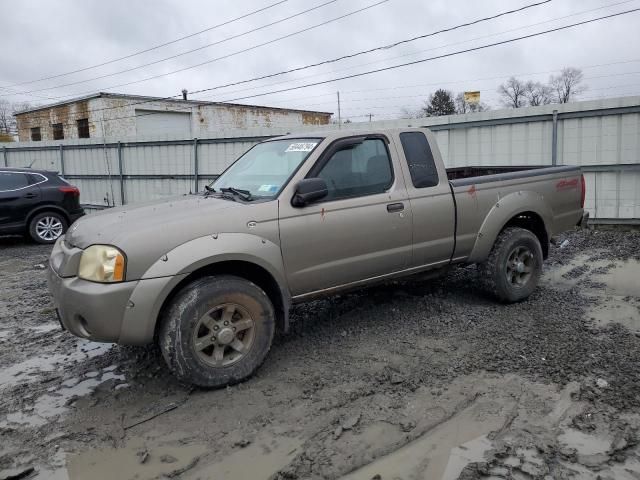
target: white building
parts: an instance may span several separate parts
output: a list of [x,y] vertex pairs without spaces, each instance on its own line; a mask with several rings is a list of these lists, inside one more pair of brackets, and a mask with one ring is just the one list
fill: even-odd
[[328,125],[332,113],[238,104],[209,102],[181,99],[169,99],[101,92],[88,96],[34,108],[16,114],[19,141],[55,140],[98,137],[105,138],[151,137],[196,138],[203,137],[222,130],[234,130],[258,127],[276,127],[293,128],[310,125]]

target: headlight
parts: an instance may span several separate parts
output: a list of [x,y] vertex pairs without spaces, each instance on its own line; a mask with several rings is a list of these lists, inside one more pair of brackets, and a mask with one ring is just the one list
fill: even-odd
[[83,251],[80,261],[78,276],[83,279],[96,282],[109,283],[124,281],[125,267],[125,258],[122,252],[113,246],[101,245],[92,245]]

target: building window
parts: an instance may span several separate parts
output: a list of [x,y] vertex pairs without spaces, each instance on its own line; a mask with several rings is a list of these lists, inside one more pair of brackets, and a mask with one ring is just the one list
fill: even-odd
[[78,137],[81,138],[90,138],[89,125],[88,119],[79,119],[77,121]]
[[40,127],[33,127],[35,128],[31,128],[31,140],[34,141],[40,141],[42,140],[41,131]]
[[52,128],[53,138],[55,140],[60,140],[64,139],[64,134],[63,125],[62,123],[52,124]]

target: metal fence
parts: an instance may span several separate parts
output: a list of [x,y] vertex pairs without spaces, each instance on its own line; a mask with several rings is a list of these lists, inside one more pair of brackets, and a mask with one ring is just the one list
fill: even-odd
[[[435,133],[447,167],[471,165],[580,165],[585,173],[587,188],[586,207],[597,221],[605,223],[640,223],[640,96],[614,99],[441,117],[350,124],[348,128],[359,129],[417,126],[426,126]],[[94,139],[90,141],[36,142],[10,144],[3,148],[4,165],[58,170],[81,189],[83,203],[94,208],[133,203],[200,190],[246,150],[259,141],[289,132],[281,128],[224,132],[222,138],[112,141]],[[302,134],[319,127],[297,129]],[[337,125],[322,128],[328,130],[345,127]]]

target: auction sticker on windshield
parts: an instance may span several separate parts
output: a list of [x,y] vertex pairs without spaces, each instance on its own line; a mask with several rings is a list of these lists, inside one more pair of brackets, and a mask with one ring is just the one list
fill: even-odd
[[313,149],[317,144],[317,142],[300,142],[298,143],[294,143],[290,144],[288,148],[284,151],[287,152],[308,152],[313,150]]

